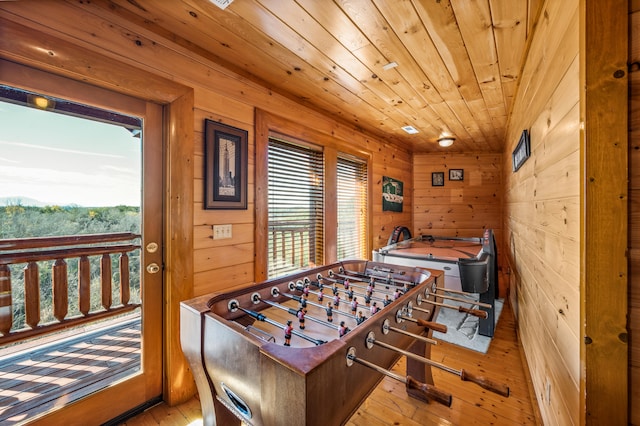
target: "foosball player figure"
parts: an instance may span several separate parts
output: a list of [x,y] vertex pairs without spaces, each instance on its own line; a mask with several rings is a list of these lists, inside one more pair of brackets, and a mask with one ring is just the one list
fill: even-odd
[[339,336],[342,337],[350,330],[346,327],[344,320],[340,322],[339,331]]
[[349,300],[353,300],[354,296],[354,292],[353,289],[349,289],[347,292],[347,295]]
[[284,345],[286,346],[290,346],[290,342],[292,335],[293,328],[291,320],[288,320],[286,325],[284,328],[284,337],[285,341]]
[[374,277],[370,277],[369,283],[369,287],[370,285],[372,292],[375,287],[375,281]]
[[403,294],[405,294],[409,291],[410,287],[409,289],[409,285],[408,283],[404,283]]
[[374,289],[374,285],[371,283],[370,282],[366,288],[366,293],[370,295],[371,295]]
[[351,311],[354,315],[358,307],[358,304],[357,297],[354,297],[351,303]]
[[400,298],[400,291],[397,289],[396,289],[393,294],[394,298],[394,300],[396,300]]
[[370,306],[371,300],[371,295],[367,293],[364,297],[365,304],[368,308]]
[[304,288],[303,289],[303,295],[307,297],[308,297],[309,293],[309,286],[310,288],[309,284],[305,284]]
[[328,302],[327,305],[326,312],[327,316],[327,320],[328,322],[332,322],[333,320],[333,310],[331,302]]
[[386,296],[385,294],[385,300],[384,298],[383,303],[385,307],[391,303],[392,301],[389,297],[388,293]]
[[366,320],[366,318],[363,314],[362,311],[359,311],[356,319],[357,325],[359,325]]
[[344,283],[344,289],[347,290],[349,289],[350,283],[348,279],[345,279],[343,285]]
[[324,296],[323,289],[321,286],[317,294],[318,300],[320,302],[322,302]]
[[340,299],[340,298],[339,294],[335,294],[334,299],[334,307],[337,308],[339,307]]
[[333,294],[334,296],[338,294],[339,294],[339,290],[337,285],[338,284],[334,283],[333,287],[332,291],[333,289]]
[[302,308],[306,308],[307,306],[307,296],[304,294],[303,294],[300,300],[300,307]]
[[377,313],[379,309],[378,308],[376,302],[373,302],[372,307],[371,305],[370,311],[371,315],[373,315]]
[[299,328],[303,330],[305,329],[305,321],[306,309],[299,309],[297,313],[297,316],[299,320]]

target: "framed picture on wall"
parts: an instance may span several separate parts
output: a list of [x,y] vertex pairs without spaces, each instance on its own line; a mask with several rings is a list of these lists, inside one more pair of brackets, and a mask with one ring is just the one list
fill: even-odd
[[463,181],[464,179],[464,170],[462,169],[450,169],[449,172],[449,180],[452,181]]
[[513,172],[516,172],[526,161],[530,156],[531,152],[530,143],[530,136],[528,130],[524,129],[522,133],[518,143],[515,149],[512,154],[512,166]]
[[383,211],[402,212],[403,210],[403,182],[383,175],[382,188],[382,197],[383,195],[382,203]]
[[432,172],[432,186],[444,186],[444,172]]
[[207,119],[205,119],[205,165],[204,176],[205,180],[204,209],[247,209],[247,171],[248,163],[247,158],[248,142],[247,131]]

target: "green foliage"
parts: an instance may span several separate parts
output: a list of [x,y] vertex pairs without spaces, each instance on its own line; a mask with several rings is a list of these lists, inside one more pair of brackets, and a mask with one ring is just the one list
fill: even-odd
[[140,229],[140,207],[123,206],[109,207],[95,207],[53,206],[39,207],[15,205],[10,205],[0,209],[0,239],[5,239],[86,234],[121,232],[131,232],[138,233]]
[[[107,207],[48,206],[41,207],[10,205],[0,208],[0,239],[13,239],[52,236],[70,236],[84,234],[94,234],[124,232],[140,233],[140,207],[123,206]],[[14,323],[13,330],[25,327],[24,278],[25,264],[10,265],[11,275]],[[53,261],[38,262],[38,271],[39,275],[41,324],[53,321],[52,304],[53,295],[52,284],[52,271]],[[67,316],[79,315],[78,280],[79,258],[66,259],[69,303]],[[89,260],[91,265],[91,311],[101,309],[100,256],[91,256]],[[131,302],[140,302],[140,252],[137,250],[128,254],[129,258]],[[120,304],[120,285],[119,254],[111,255],[112,283],[112,306]]]

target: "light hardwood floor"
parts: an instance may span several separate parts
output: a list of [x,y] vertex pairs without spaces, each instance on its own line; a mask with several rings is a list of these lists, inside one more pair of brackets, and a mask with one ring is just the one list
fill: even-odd
[[[437,387],[453,394],[453,401],[450,408],[434,403],[424,403],[408,397],[402,383],[386,376],[346,424],[348,426],[371,426],[394,425],[419,426],[436,425],[541,425],[535,400],[530,393],[530,378],[522,363],[521,348],[518,343],[512,310],[506,302],[487,355],[442,342],[432,348],[432,359],[458,370],[464,369],[508,385],[512,394],[507,398],[489,392],[472,383],[461,381],[460,376],[433,368],[434,381]],[[180,406],[170,407],[165,404],[157,405],[122,424],[128,426],[143,426],[160,425],[193,426],[202,424],[199,400],[195,397]],[[404,376],[404,359],[392,369]]]

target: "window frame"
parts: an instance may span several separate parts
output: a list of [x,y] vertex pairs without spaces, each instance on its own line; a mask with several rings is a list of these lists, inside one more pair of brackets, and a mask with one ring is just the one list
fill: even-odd
[[366,252],[370,254],[372,249],[373,191],[372,152],[354,146],[348,142],[331,134],[325,133],[260,109],[256,109],[255,122],[255,233],[254,243],[255,259],[254,268],[255,282],[267,281],[268,267],[268,148],[269,138],[273,136],[298,143],[322,147],[324,154],[325,171],[324,194],[324,265],[337,262],[337,161],[338,153],[352,155],[365,161],[367,165],[367,187]]
[[[338,153],[336,166],[337,184],[336,191],[337,197],[336,204],[338,211],[336,224],[339,230],[340,224],[339,210],[340,204],[340,178],[339,174],[340,168],[340,163],[349,164],[348,169],[354,172],[353,177],[357,179],[365,179],[366,187],[363,195],[361,190],[355,190],[360,194],[356,194],[357,198],[363,197],[358,204],[358,208],[364,204],[365,216],[364,220],[361,217],[355,218],[357,233],[360,233],[360,225],[364,222],[364,231],[363,235],[359,236],[357,243],[347,245],[352,247],[357,246],[362,252],[354,256],[359,259],[370,258],[367,243],[367,218],[369,214],[369,197],[368,190],[371,185],[368,176],[368,172],[369,166],[367,161],[355,155],[345,153],[341,151]],[[336,252],[339,253],[340,235],[336,235]],[[359,168],[365,168],[364,172]],[[351,254],[346,256],[353,258]],[[337,259],[343,259],[339,255]],[[347,176],[343,176],[345,181]],[[362,242],[365,246],[360,246]]]

